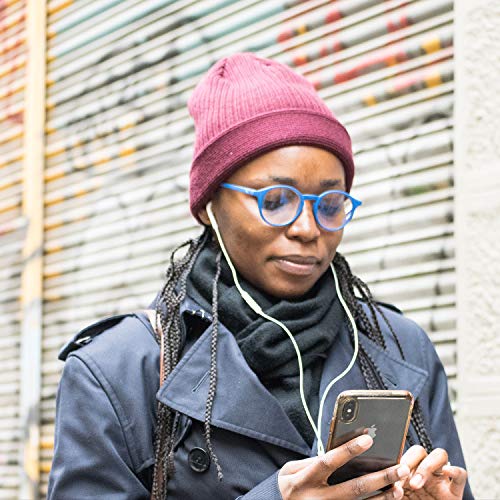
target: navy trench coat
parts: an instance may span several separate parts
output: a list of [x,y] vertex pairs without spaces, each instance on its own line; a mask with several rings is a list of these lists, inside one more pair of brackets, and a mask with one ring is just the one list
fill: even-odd
[[[169,483],[169,499],[202,499],[281,500],[277,479],[278,470],[288,461],[316,455],[317,445],[309,448],[280,405],[248,366],[232,334],[221,324],[219,331],[217,367],[218,379],[212,418],[212,442],[224,474],[223,482],[218,481],[214,464],[210,464],[203,433],[203,425],[208,385],[211,325],[209,314],[188,298],[181,307],[184,342],[183,358],[159,389],[159,351],[151,325],[144,314],[134,313],[106,318],[82,330],[63,349],[58,357],[66,361],[57,396],[55,447],[48,494],[49,500],[106,499],[149,499],[154,459],[153,438],[157,398],[180,413],[175,455],[175,474]],[[428,336],[415,323],[390,309],[384,309],[385,313],[399,337],[407,360],[402,359],[392,336],[384,330],[387,350],[382,350],[361,333],[360,341],[376,362],[389,388],[410,390],[419,399],[434,447],[447,449],[452,465],[465,465],[448,397],[447,380],[443,367]],[[345,324],[325,360],[320,389],[321,395],[327,384],[348,365],[353,351]],[[350,373],[333,387],[325,403],[322,426],[322,438],[326,445],[329,423],[338,393],[344,390],[367,388],[356,363]],[[468,484],[463,498],[473,498]],[[409,432],[415,437],[415,430],[410,426]]]

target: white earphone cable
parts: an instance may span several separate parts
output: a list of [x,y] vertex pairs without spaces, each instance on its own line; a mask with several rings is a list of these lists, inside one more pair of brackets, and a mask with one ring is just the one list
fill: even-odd
[[353,328],[354,334],[354,354],[349,364],[344,371],[330,382],[326,388],[321,398],[318,415],[317,426],[312,417],[305,399],[303,384],[303,365],[300,350],[290,330],[282,323],[278,320],[266,314],[259,305],[241,286],[238,279],[236,270],[230,258],[221,236],[219,228],[211,207],[211,201],[207,206],[207,214],[218,239],[222,251],[231,270],[235,284],[241,296],[252,310],[262,317],[276,324],[283,329],[290,339],[294,347],[297,357],[299,368],[299,385],[301,401],[305,412],[311,426],[317,438],[318,451],[318,455],[323,455],[325,452],[321,436],[321,422],[324,404],[328,393],[336,382],[345,376],[353,366],[358,353],[358,333],[355,321],[342,296],[340,290],[337,276],[333,264],[330,265],[334,277],[337,294]]

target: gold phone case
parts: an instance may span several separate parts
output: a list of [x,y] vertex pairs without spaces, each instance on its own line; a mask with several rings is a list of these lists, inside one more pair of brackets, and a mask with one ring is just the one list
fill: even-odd
[[330,483],[338,483],[394,465],[398,463],[402,455],[414,403],[413,395],[409,391],[397,390],[353,390],[343,392],[338,396],[331,422],[327,446],[327,450],[337,447],[362,434],[370,434],[374,440],[372,447],[333,473],[330,479]]

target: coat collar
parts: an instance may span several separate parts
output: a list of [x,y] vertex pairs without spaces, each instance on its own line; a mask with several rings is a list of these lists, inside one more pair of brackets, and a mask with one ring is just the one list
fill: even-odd
[[[316,439],[311,450],[290,420],[277,400],[265,387],[247,364],[234,337],[221,323],[218,338],[217,367],[217,386],[212,415],[212,425],[285,448],[308,456],[316,452],[317,444]],[[157,399],[172,408],[200,421],[204,420],[209,381],[211,335],[212,329],[211,324],[182,358],[157,393]],[[380,369],[383,377],[389,388],[409,390],[414,396],[418,396],[428,376],[427,371],[401,359],[387,350],[383,350],[361,333],[360,342]],[[348,363],[352,354],[347,327],[345,323],[339,335],[339,341],[334,343],[325,361],[320,386],[320,398],[330,381],[340,373]],[[325,402],[321,428],[323,441],[326,446],[330,421],[337,396],[343,390],[365,388],[358,364],[354,364],[354,373],[338,382],[329,393]],[[187,312],[211,320],[211,315],[201,309],[192,299],[186,299],[181,307],[181,313]]]
[[[212,422],[214,426],[277,445],[306,455],[310,454],[310,449],[291,422],[279,403],[263,385],[247,364],[232,334],[220,324],[218,337],[217,360],[217,387],[212,414]],[[209,381],[210,356],[212,327],[210,326],[183,357],[157,393],[157,399],[172,408],[200,421],[204,420]]]

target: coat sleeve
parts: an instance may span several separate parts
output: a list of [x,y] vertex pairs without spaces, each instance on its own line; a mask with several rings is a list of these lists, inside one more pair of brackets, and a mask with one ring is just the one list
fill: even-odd
[[[426,385],[428,393],[428,407],[427,412],[431,437],[434,448],[442,448],[447,451],[451,465],[455,465],[465,468],[465,462],[457,430],[448,395],[448,380],[442,363],[434,347],[426,333],[422,330],[420,331],[423,350],[426,355],[427,367],[429,374],[429,380]],[[463,496],[464,500],[473,500],[473,497],[468,480]]]
[[140,499],[148,499],[150,494],[133,470],[126,440],[112,400],[88,365],[79,357],[72,355],[67,358],[57,394],[54,456],[49,479],[48,500],[107,498],[111,500]]
[[278,482],[278,471],[270,476],[260,483],[253,488],[244,495],[237,498],[236,500],[260,500],[264,499],[269,500],[283,500],[279,489]]

